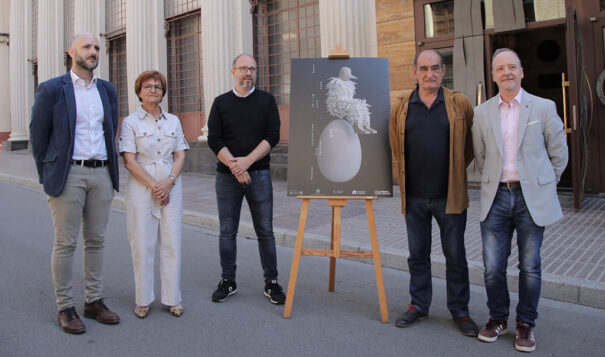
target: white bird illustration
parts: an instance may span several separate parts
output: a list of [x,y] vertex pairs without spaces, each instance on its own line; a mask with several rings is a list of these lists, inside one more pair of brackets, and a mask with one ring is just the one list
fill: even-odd
[[357,84],[350,79],[358,79],[352,73],[350,67],[341,67],[338,77],[331,77],[326,87],[328,93],[326,101],[326,106],[329,114],[334,117],[347,120],[352,126],[355,131],[360,134],[374,134],[378,132],[370,127],[370,113],[369,109],[371,106],[363,99],[354,98]]

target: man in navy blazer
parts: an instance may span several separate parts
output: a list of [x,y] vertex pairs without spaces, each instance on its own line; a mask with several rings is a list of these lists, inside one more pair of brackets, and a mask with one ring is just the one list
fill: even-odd
[[32,111],[30,126],[30,142],[40,181],[47,196],[54,227],[55,237],[52,258],[52,272],[58,310],[58,322],[64,332],[76,334],[85,332],[85,327],[75,310],[72,289],[72,262],[78,236],[81,228],[84,242],[83,264],[84,268],[85,298],[84,316],[106,324],[117,324],[120,317],[105,306],[102,294],[102,277],[104,238],[114,192],[118,190],[118,163],[114,140],[118,123],[116,90],[110,83],[94,77],[93,70],[98,66],[99,40],[90,33],[82,33],[75,37],[68,52],[73,62],[70,73],[42,82],[38,87]]
[[563,217],[557,194],[557,184],[568,162],[568,150],[562,122],[552,101],[529,94],[521,88],[521,81],[524,75],[518,55],[512,50],[504,48],[496,50],[492,59],[492,76],[499,89],[499,94],[475,108],[472,135],[476,164],[481,174],[480,223],[483,245],[484,277],[487,294],[490,319],[479,333],[479,339],[486,342],[495,342],[499,335],[506,333],[510,302],[506,276],[507,264],[510,255],[513,230],[517,232],[517,244],[519,252],[519,302],[516,309],[516,331],[515,348],[520,351],[529,352],[535,350],[536,342],[533,334],[541,288],[541,263],[540,252],[545,228]]

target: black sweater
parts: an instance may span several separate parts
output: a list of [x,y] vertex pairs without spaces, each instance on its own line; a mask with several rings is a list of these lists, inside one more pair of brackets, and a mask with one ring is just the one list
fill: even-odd
[[[232,90],[216,97],[212,105],[208,121],[208,145],[216,155],[225,146],[234,157],[242,157],[247,155],[256,148],[261,141],[266,140],[272,148],[279,142],[280,122],[277,106],[273,95],[256,88],[253,93],[244,98],[236,96]],[[249,171],[269,168],[270,155],[268,154],[250,166]],[[224,173],[230,173],[229,168],[219,161],[217,165],[217,171]]]

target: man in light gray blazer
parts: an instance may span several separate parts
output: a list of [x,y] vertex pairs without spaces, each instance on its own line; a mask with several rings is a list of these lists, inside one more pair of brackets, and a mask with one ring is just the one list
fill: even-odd
[[477,337],[484,342],[495,342],[499,335],[506,333],[510,302],[506,276],[507,262],[510,254],[513,231],[516,230],[519,255],[519,302],[516,309],[516,332],[515,349],[527,352],[535,350],[534,328],[541,287],[541,265],[540,252],[545,226],[553,223],[563,217],[557,194],[557,184],[568,162],[568,150],[562,122],[552,101],[529,94],[521,88],[523,69],[518,55],[510,49],[503,48],[495,51],[492,61],[492,76],[499,89],[499,94],[475,108],[472,130],[473,145],[477,167],[481,175],[481,209],[480,222],[483,245],[484,277],[490,314],[489,320]]

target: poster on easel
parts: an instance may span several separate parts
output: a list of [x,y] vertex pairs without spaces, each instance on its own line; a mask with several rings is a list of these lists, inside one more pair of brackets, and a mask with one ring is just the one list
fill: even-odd
[[351,58],[345,59],[301,58],[292,60],[291,67],[290,113],[288,159],[288,196],[308,195],[329,196],[369,196],[392,197],[392,171],[389,138],[390,96],[388,58]]

